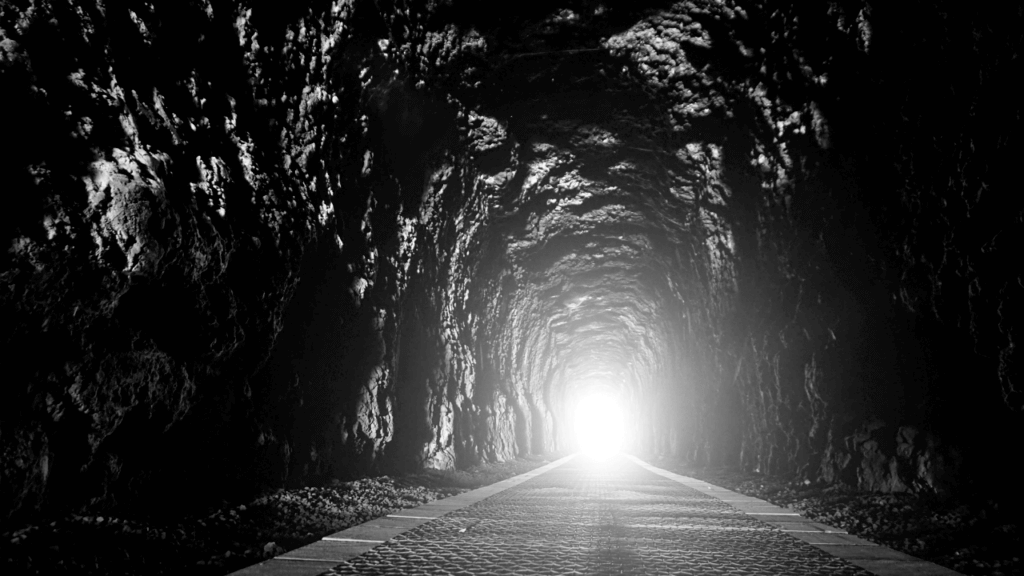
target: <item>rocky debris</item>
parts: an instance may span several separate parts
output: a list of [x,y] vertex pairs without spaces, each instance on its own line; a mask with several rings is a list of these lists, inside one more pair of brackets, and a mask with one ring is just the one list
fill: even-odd
[[0,572],[13,575],[84,574],[196,574],[221,575],[307,544],[332,533],[405,508],[409,508],[528,471],[546,461],[522,459],[456,472],[427,472],[401,477],[382,476],[335,483],[331,486],[280,490],[243,504],[222,508],[206,515],[169,521],[113,516],[72,515],[43,524],[33,524],[0,534]]
[[1024,507],[1001,494],[987,492],[941,497],[926,493],[879,494],[844,486],[785,479],[721,469],[700,469],[663,459],[659,464],[665,468],[783,506],[794,508],[806,517],[842,529],[871,541],[947,567],[967,575],[990,576],[1018,576],[1024,573],[1024,524],[1021,520]]
[[955,448],[943,446],[937,438],[912,426],[904,426],[894,430],[876,419],[867,423],[855,432],[843,438],[840,445],[830,444],[826,447],[822,460],[820,474],[814,477],[830,484],[843,484],[860,490],[888,493],[896,492],[949,493],[955,491],[962,458]]

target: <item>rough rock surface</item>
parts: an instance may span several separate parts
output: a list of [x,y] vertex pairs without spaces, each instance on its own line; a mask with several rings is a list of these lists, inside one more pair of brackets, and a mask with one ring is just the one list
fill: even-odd
[[1019,7],[917,2],[895,8],[854,0],[809,5],[748,1],[624,2],[579,0],[487,6],[466,0],[255,3],[206,0],[157,4],[16,0],[0,5],[0,118],[9,149],[0,159],[10,192],[0,216],[5,251],[0,264],[0,361],[7,384],[0,407],[0,508],[11,522],[43,511],[143,509],[175,512],[204,502],[167,496],[199,484],[212,502],[263,489],[349,478],[377,469],[448,468],[568,447],[574,400],[594,386],[617,391],[629,415],[628,445],[707,463],[737,463],[749,470],[887,491],[963,489],[1014,466],[1004,446],[1022,432],[1019,304],[1024,286],[1016,251],[1024,233],[1024,205],[1009,183],[1020,142],[1021,11]]

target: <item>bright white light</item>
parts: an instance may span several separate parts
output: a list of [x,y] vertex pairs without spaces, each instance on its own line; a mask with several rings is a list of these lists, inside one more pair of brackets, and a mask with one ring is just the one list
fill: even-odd
[[607,393],[592,393],[581,400],[577,406],[574,414],[577,443],[581,451],[592,456],[607,456],[619,451],[622,445],[624,430],[623,416],[619,398]]

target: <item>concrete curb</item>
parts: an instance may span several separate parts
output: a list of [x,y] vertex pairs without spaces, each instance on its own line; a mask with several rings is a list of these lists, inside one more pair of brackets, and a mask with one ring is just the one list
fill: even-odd
[[486,486],[447,498],[431,502],[415,508],[404,509],[324,537],[318,541],[232,573],[227,576],[314,576],[327,571],[339,564],[362,554],[400,534],[456,510],[464,508],[535,477],[561,465],[575,456],[570,455],[520,475]]
[[860,567],[877,576],[964,576],[960,573],[851,535],[843,530],[804,518],[795,510],[776,506],[766,501],[748,496],[689,477],[673,473],[651,465],[632,455],[627,455],[630,460],[651,472],[684,485],[706,495],[720,499],[737,509],[825,552]]

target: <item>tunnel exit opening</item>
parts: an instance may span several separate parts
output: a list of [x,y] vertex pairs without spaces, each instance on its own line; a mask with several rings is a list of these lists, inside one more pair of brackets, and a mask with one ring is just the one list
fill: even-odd
[[625,418],[622,407],[622,400],[615,394],[605,390],[592,390],[581,397],[576,404],[573,414],[573,424],[577,450],[586,455],[597,458],[605,458],[620,452],[624,446]]

